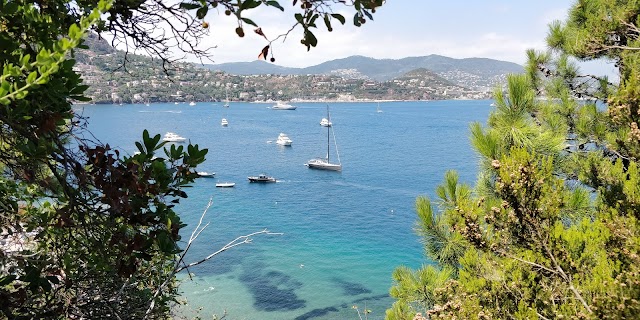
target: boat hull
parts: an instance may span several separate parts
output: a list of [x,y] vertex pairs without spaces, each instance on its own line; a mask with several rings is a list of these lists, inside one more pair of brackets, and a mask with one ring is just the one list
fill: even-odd
[[293,106],[289,107],[272,107],[273,110],[296,110],[297,107],[296,106]]
[[264,179],[252,178],[248,178],[249,182],[254,183],[273,183],[277,181],[274,179]]
[[255,183],[271,183],[276,182],[276,179],[275,178],[264,175],[259,175],[261,176],[249,176],[248,179],[250,182]]
[[321,170],[336,171],[340,171],[343,169],[342,168],[341,164],[335,164],[329,163],[323,160],[320,160],[314,159],[305,164],[305,165],[311,169]]
[[216,187],[223,188],[231,188],[235,186],[235,183],[216,183]]

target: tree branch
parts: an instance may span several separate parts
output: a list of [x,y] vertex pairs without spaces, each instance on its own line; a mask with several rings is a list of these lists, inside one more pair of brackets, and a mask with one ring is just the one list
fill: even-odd
[[179,256],[172,271],[167,276],[163,283],[158,287],[150,299],[150,303],[148,308],[144,315],[143,319],[147,319],[151,313],[155,305],[155,300],[163,290],[175,276],[179,272],[190,267],[200,264],[209,260],[217,255],[234,247],[252,242],[252,237],[260,234],[275,235],[281,235],[284,233],[274,233],[270,232],[266,229],[241,236],[229,242],[221,248],[201,260],[180,266],[189,250],[192,244],[209,224],[209,223],[202,227],[201,227],[204,217],[213,203],[213,197],[211,197],[190,237],[186,247]]

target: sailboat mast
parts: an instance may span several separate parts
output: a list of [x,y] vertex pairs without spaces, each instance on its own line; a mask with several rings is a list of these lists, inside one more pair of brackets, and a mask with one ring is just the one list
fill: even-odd
[[330,128],[332,124],[331,122],[328,104],[327,107],[327,119],[329,123],[329,124],[327,127],[327,163],[331,162],[330,161],[330,137],[329,132],[330,134]]

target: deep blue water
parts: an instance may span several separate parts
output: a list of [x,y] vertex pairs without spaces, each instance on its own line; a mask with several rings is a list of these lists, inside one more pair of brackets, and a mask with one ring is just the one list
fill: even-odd
[[[415,268],[430,262],[424,258],[420,239],[412,232],[415,221],[414,202],[418,195],[432,195],[447,169],[456,169],[464,182],[473,183],[477,170],[477,156],[469,144],[468,127],[471,121],[486,122],[491,101],[381,102],[382,113],[376,113],[376,103],[330,103],[331,114],[343,168],[342,173],[311,170],[303,165],[309,159],[326,154],[326,129],[319,125],[320,119],[326,116],[326,103],[299,103],[296,111],[270,110],[268,104],[233,103],[230,108],[223,108],[221,103],[179,104],[75,106],[77,110],[89,118],[89,129],[103,142],[131,154],[135,151],[134,141],[140,140],[144,129],[157,134],[175,132],[208,149],[209,155],[201,170],[216,172],[216,179],[199,179],[177,209],[187,226],[184,236],[188,237],[210,198],[215,201],[204,220],[210,224],[189,252],[188,262],[200,259],[238,236],[265,229],[282,234],[257,236],[252,243],[231,249],[203,265],[191,269],[193,280],[185,279],[182,289],[188,304],[182,312],[207,318],[213,314],[222,315],[226,309],[228,319],[357,319],[357,313],[351,306],[370,309],[369,319],[383,319],[385,310],[393,301],[388,296],[392,271],[400,264]],[[249,183],[246,176],[264,173],[277,177],[278,183],[265,185]],[[287,133],[293,141],[293,147],[280,147],[274,143],[280,132]],[[237,187],[229,189],[215,188],[215,181],[234,181]],[[220,127],[221,117],[229,119],[229,127]]]

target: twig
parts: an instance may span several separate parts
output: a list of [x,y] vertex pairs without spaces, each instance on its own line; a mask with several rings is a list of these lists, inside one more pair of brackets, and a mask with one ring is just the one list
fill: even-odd
[[220,249],[206,257],[198,261],[190,263],[184,266],[177,268],[175,272],[180,272],[186,268],[194,266],[202,263],[227,250],[240,245],[249,243],[253,242],[251,237],[261,234],[276,235],[281,235],[284,233],[274,233],[270,232],[266,229],[246,235],[240,236],[225,245]]

